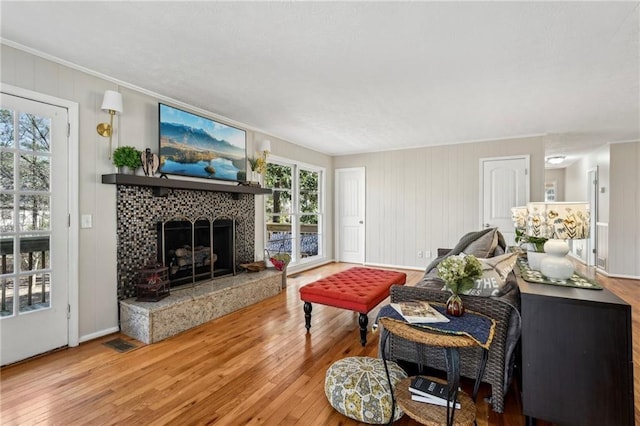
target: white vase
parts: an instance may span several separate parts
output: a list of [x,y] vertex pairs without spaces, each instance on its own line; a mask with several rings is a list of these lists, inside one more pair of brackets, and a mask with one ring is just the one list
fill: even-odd
[[530,270],[539,271],[541,270],[541,263],[542,259],[547,255],[543,252],[527,251],[527,259]]
[[547,255],[541,260],[540,270],[546,277],[559,280],[565,280],[571,277],[574,271],[574,264],[566,256],[569,251],[569,247],[565,240],[551,239],[545,243],[544,248]]

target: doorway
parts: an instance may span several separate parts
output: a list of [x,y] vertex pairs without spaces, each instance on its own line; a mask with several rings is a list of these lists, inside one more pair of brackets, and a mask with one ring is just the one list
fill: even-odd
[[480,202],[480,209],[481,215],[480,222],[482,228],[491,228],[496,227],[503,235],[508,246],[515,245],[515,231],[511,215],[511,207],[524,206],[529,200],[530,181],[529,172],[529,156],[515,156],[511,157],[488,158],[480,159],[480,189],[481,193]]
[[336,260],[343,262],[364,264],[365,260],[365,167],[353,168],[336,169],[336,222],[335,245],[337,249]]
[[70,316],[71,304],[77,310],[77,289],[77,226],[70,223],[71,206],[77,206],[77,194],[71,197],[70,182],[76,180],[69,175],[70,157],[70,115],[76,117],[73,129],[77,129],[77,104],[67,103],[76,106],[70,114],[68,106],[52,104],[55,98],[4,85],[0,101],[0,161],[2,193],[0,197],[0,218],[2,257],[2,269],[0,277],[1,306],[0,325],[2,329],[0,359],[0,365],[5,365],[64,346],[78,344],[77,312]]

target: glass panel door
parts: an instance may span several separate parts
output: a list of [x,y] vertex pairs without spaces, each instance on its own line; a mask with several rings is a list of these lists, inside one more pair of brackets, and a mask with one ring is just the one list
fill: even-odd
[[[67,109],[3,94],[0,112],[0,182],[2,190],[0,197],[0,242],[2,261],[0,275],[0,325],[2,329],[2,365],[67,344],[67,317],[68,292],[66,258],[68,213],[67,198]],[[60,251],[54,253],[54,241]]]

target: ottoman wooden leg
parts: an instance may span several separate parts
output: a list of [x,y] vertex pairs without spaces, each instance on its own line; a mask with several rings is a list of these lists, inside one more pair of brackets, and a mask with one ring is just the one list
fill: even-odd
[[305,326],[308,332],[310,330],[311,324],[311,318],[312,306],[310,302],[306,302],[304,303],[305,321]]
[[364,346],[366,345],[366,340],[368,321],[368,317],[366,314],[360,313],[359,314],[360,335],[361,339],[361,345]]

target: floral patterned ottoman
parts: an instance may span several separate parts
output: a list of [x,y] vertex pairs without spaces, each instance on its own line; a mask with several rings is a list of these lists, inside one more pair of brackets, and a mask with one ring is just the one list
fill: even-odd
[[[363,422],[371,424],[387,424],[390,418],[392,401],[384,365],[381,359],[366,357],[349,357],[338,361],[331,365],[327,371],[325,381],[325,393],[331,406],[345,416]],[[392,387],[408,375],[395,362],[387,361]],[[399,419],[404,413],[396,404],[394,416],[394,421]]]

